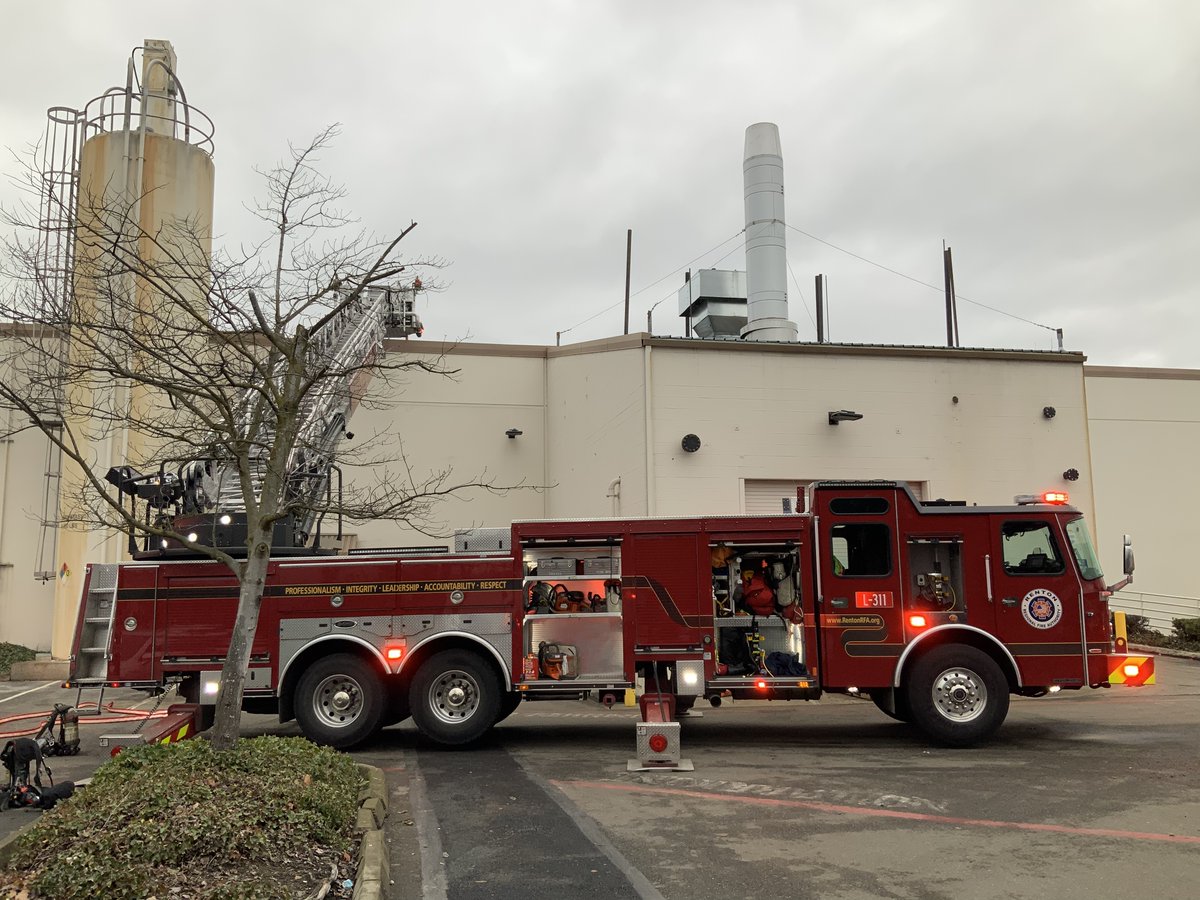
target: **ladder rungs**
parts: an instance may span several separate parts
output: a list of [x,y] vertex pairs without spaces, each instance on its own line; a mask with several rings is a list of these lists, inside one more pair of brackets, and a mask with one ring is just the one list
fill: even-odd
[[107,647],[101,646],[96,647],[89,647],[81,648],[81,652],[86,653],[104,653],[107,651]]
[[85,617],[85,623],[93,623],[91,624],[103,623],[107,624],[109,622],[109,618],[105,616],[105,617]]

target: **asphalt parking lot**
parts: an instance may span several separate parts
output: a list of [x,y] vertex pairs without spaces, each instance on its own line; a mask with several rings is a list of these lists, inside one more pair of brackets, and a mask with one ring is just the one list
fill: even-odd
[[361,754],[388,768],[397,792],[390,826],[395,898],[773,898],[968,898],[1196,896],[1200,838],[1200,662],[1161,658],[1157,687],[1090,691],[1015,702],[1007,722],[991,745],[965,751],[932,747],[910,728],[885,718],[868,702],[833,697],[818,704],[734,704],[685,722],[683,748],[696,770],[688,773],[629,773],[625,764],[633,752],[633,711],[578,703],[528,704],[495,730],[484,746],[449,753],[426,746],[407,724],[389,730]]
[[[354,755],[386,770],[393,795],[388,827],[394,898],[807,898],[1194,897],[1200,853],[1200,662],[1160,658],[1158,686],[1069,693],[1037,700],[1014,699],[1008,721],[990,745],[966,751],[932,747],[910,728],[885,718],[868,702],[833,697],[818,703],[736,703],[684,722],[683,749],[695,772],[628,773],[636,712],[582,702],[526,704],[475,748],[450,752],[428,746],[408,723],[390,729]],[[66,693],[53,686],[0,684],[0,719],[24,709],[43,709]],[[52,762],[57,777],[81,778],[107,757],[96,744],[102,725],[85,725],[83,754]],[[247,716],[246,732],[297,733],[295,726]],[[30,812],[0,813],[0,833],[29,820]],[[113,692],[119,705],[146,702],[142,696]]]

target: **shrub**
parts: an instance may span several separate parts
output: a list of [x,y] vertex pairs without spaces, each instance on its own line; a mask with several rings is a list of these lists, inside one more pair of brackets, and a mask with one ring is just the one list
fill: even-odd
[[1191,642],[1200,642],[1200,618],[1177,618],[1172,620],[1173,631],[1176,637],[1184,641]]
[[12,665],[17,662],[33,661],[36,657],[35,651],[20,645],[0,641],[0,679],[9,677]]
[[[45,815],[19,843],[11,866],[28,871],[27,881],[42,897],[69,899],[170,896],[172,887],[187,885],[191,896],[287,897],[269,876],[312,870],[314,844],[339,852],[347,847],[363,778],[351,758],[300,739],[266,736],[240,741],[230,750],[217,754],[206,740],[129,748],[99,770],[89,786]],[[203,878],[209,886],[201,892],[193,890]]]
[[1130,638],[1134,638],[1149,635],[1158,635],[1149,627],[1147,617],[1136,615],[1127,615],[1126,619],[1127,633]]

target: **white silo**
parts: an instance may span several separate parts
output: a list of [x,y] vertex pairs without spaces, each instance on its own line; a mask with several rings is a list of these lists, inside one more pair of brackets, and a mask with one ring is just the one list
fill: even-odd
[[[211,253],[214,182],[212,120],[188,103],[177,73],[176,55],[169,41],[148,40],[128,59],[125,88],[115,87],[88,103],[78,114],[78,127],[85,138],[71,167],[75,181],[73,293],[64,299],[75,304],[74,320],[86,329],[89,323],[107,323],[107,327],[169,329],[188,321],[188,305],[196,315],[206,315]],[[88,562],[117,562],[125,553],[121,535],[102,535],[89,529],[80,499],[86,477],[79,465],[65,459],[58,482],[60,528],[57,533],[57,579],[51,647],[55,658],[70,654],[82,575]],[[88,408],[103,409],[106,423],[122,422],[122,411],[134,411],[156,402],[144,385],[114,377],[108,385],[86,376],[83,383],[67,383],[67,428],[88,444],[80,450],[96,472],[152,456],[151,439],[127,427],[93,427],[86,416]],[[88,337],[73,339],[67,353],[73,359],[91,352]],[[125,244],[131,268],[113,248],[119,242]]]

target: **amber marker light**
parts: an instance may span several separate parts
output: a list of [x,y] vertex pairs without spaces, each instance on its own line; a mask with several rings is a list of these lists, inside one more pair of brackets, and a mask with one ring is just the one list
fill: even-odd
[[394,645],[392,646],[388,646],[385,650],[386,659],[390,661],[396,661],[402,659],[406,648],[402,645]]
[[1047,491],[1042,494],[1042,501],[1047,504],[1059,505],[1068,503],[1069,499],[1068,493],[1064,491]]

